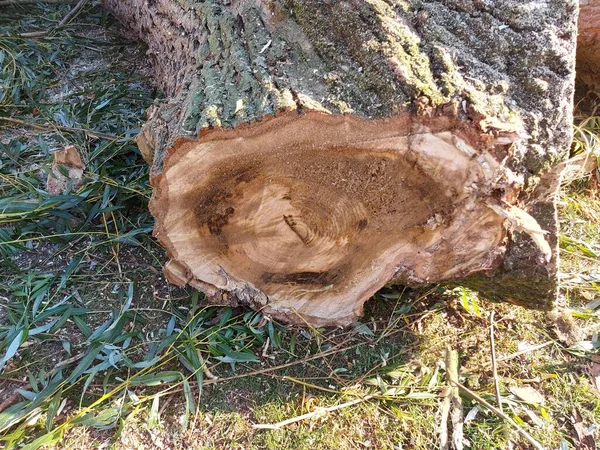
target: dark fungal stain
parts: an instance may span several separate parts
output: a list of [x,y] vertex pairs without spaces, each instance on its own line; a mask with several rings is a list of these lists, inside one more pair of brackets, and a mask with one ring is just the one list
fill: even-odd
[[251,182],[258,174],[258,168],[252,164],[234,170],[228,168],[217,171],[212,175],[210,181],[205,184],[210,187],[200,195],[189,195],[186,200],[189,204],[193,204],[194,215],[200,228],[206,226],[212,235],[221,235],[223,227],[227,225],[235,212],[235,208],[231,205],[242,196],[241,190],[244,188],[238,186],[242,184]]
[[235,182],[236,184],[240,184],[244,182],[248,183],[254,179],[258,175],[256,167],[250,166],[245,168],[244,168],[237,173],[235,175]]
[[361,231],[365,229],[368,223],[368,220],[365,218],[363,218],[363,219],[359,221],[357,227],[359,231]]
[[230,217],[234,214],[235,210],[232,206],[225,206],[233,198],[233,194],[227,190],[218,188],[212,188],[199,202],[194,209],[195,216],[200,226],[207,226],[211,234],[216,235],[221,234],[223,228],[229,221]]

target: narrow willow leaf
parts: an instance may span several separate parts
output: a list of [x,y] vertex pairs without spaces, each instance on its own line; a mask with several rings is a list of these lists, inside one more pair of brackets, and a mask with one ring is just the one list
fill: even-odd
[[90,366],[99,354],[103,346],[99,345],[88,350],[88,352],[79,363],[67,379],[67,382],[72,383],[78,379]]
[[176,321],[176,317],[173,315],[169,321],[167,325],[166,332],[166,336],[170,336],[173,333]]
[[57,443],[63,438],[64,430],[63,428],[57,428],[57,429],[39,437],[29,444],[22,447],[22,450],[36,450],[44,446],[51,446]]
[[254,354],[250,352],[240,352],[232,350],[229,346],[224,344],[220,343],[216,346],[223,354],[232,360],[238,362],[258,362],[259,358]]
[[190,385],[187,379],[184,378],[182,382],[183,384],[183,393],[185,401],[185,409],[184,416],[181,427],[181,431],[185,431],[188,427],[190,414],[195,410],[194,402],[192,394]]
[[58,391],[52,398],[49,404],[47,412],[46,421],[45,426],[46,424],[46,429],[49,433],[52,430],[54,421],[61,404],[62,395],[62,391]]
[[32,401],[35,400],[35,399],[38,394],[34,392],[28,391],[23,389],[17,388],[16,391],[17,392],[23,397],[28,400]]
[[83,319],[79,316],[73,316],[72,319],[75,324],[88,340],[89,340],[90,337],[92,333],[91,329]]
[[181,381],[184,377],[181,372],[173,371],[167,371],[161,372],[136,377],[130,380],[132,385],[139,385],[154,386],[166,383]]
[[0,361],[0,370],[6,363],[8,361],[16,354],[20,346],[25,338],[25,332],[22,328],[14,337],[11,342],[5,354]]
[[29,330],[29,336],[33,336],[47,331],[51,328],[57,323],[59,319],[56,319],[46,324]]
[[160,421],[159,410],[160,400],[160,396],[155,396],[153,399],[148,419],[149,426],[150,428],[154,427],[158,425]]

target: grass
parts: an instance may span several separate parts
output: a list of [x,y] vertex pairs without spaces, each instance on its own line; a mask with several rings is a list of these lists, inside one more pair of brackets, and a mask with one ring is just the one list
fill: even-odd
[[[490,360],[489,331],[490,315],[494,311],[500,389],[504,411],[547,448],[576,448],[574,409],[581,414],[583,427],[598,438],[600,395],[594,383],[600,361],[598,350],[600,271],[600,204],[597,178],[587,176],[562,190],[561,213],[565,308],[554,316],[486,302],[465,289],[383,290],[368,305],[364,321],[346,330],[285,328],[258,313],[238,308],[209,306],[197,292],[168,286],[160,270],[166,256],[150,235],[148,170],[132,140],[156,94],[147,82],[143,50],[118,36],[112,19],[91,3],[66,27],[36,39],[19,37],[24,32],[53,29],[71,7],[62,5],[3,7],[0,17],[0,115],[46,128],[0,122],[0,440],[7,449],[52,446],[58,448],[213,448],[276,449],[437,448],[440,404],[446,391],[444,355],[448,345],[460,352],[461,383],[496,406]],[[505,422],[464,394],[466,440],[473,449],[507,448],[507,439],[526,445]],[[74,144],[87,164],[81,186],[53,196],[44,189],[54,151]],[[255,430],[254,423],[273,423],[367,396],[374,399],[277,430]],[[577,121],[575,151],[597,148],[600,120],[593,112]],[[529,386],[544,396],[544,403],[529,403],[513,393],[515,389]]]

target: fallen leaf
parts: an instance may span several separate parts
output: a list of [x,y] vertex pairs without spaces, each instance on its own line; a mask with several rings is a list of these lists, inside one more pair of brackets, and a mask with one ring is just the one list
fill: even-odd
[[527,403],[534,404],[542,404],[546,401],[543,395],[533,388],[528,386],[522,387],[510,387],[509,391],[521,400]]
[[592,384],[596,390],[596,394],[600,396],[600,363],[596,362],[595,362],[591,364],[590,364],[587,369],[588,373],[590,376]]
[[54,160],[52,164],[51,172],[48,176],[46,188],[47,192],[52,195],[65,194],[69,187],[74,190],[81,186],[81,181],[85,167],[77,148],[74,146],[68,146],[63,149],[53,153]]
[[537,426],[539,427],[543,427],[544,423],[534,412],[527,408],[524,408],[525,412],[529,417],[532,422]]
[[476,406],[471,409],[465,417],[464,422],[465,425],[474,420],[479,412],[480,411],[479,407]]
[[571,418],[571,422],[573,426],[575,432],[573,437],[576,450],[596,450],[595,440],[594,439],[592,430],[584,425],[582,417],[578,410],[574,408],[573,413]]

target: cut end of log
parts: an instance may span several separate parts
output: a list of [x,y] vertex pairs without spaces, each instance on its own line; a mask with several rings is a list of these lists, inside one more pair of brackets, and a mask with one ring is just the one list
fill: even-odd
[[[419,285],[437,282],[470,286],[490,298],[540,308],[551,308],[557,294],[557,258],[556,175],[552,168],[567,156],[571,141],[577,1],[549,0],[534,9],[529,2],[510,1],[500,9],[491,2],[402,2],[402,8],[389,2],[293,0],[284,2],[201,2],[182,0],[106,0],[102,1],[128,29],[147,44],[157,83],[169,100],[153,106],[137,142],[145,159],[152,162],[154,192],[151,207],[156,220],[155,234],[168,251],[171,262],[165,271],[171,281],[200,288],[212,301],[240,302],[287,321],[316,326],[350,324],[361,315],[363,302],[388,282]],[[505,124],[508,117],[522,125]]]
[[[167,267],[168,278],[177,284],[193,284],[214,299],[227,292],[227,297],[257,307],[283,320],[314,325],[348,325],[362,315],[362,304],[387,283],[421,284],[464,278],[472,274],[492,271],[500,265],[507,237],[506,217],[488,205],[513,201],[521,186],[511,172],[502,165],[496,152],[506,148],[494,144],[494,138],[450,117],[418,118],[409,113],[386,120],[372,121],[312,112],[304,115],[288,114],[236,129],[216,130],[196,140],[179,140],[170,150],[161,174],[154,178],[155,191],[150,207],[157,220],[155,234],[167,249],[172,261]],[[544,251],[538,252],[541,260],[546,258]]]

